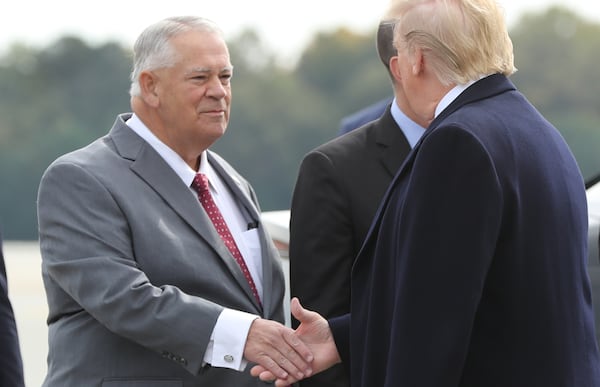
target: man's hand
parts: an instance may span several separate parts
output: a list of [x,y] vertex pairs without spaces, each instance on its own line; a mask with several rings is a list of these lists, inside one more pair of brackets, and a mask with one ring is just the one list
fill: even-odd
[[264,370],[270,373],[272,379],[283,379],[292,378],[296,380],[302,379],[311,375],[312,371],[311,363],[313,359],[312,351],[296,336],[293,330],[274,321],[262,319],[255,319],[250,328],[248,334],[244,351],[244,357],[248,360],[257,364]]
[[[317,373],[329,368],[337,363],[341,362],[336,346],[327,321],[317,313],[303,308],[296,297],[291,300],[290,308],[293,315],[300,323],[299,327],[295,330],[296,341],[299,337],[314,356],[314,360],[312,363],[312,370]],[[264,366],[264,364],[258,363],[260,365],[254,366],[251,370],[251,374],[258,377],[264,381],[271,381],[275,380],[275,387],[285,387],[305,377],[311,376],[309,374],[299,377],[297,373],[290,373],[285,377],[281,377],[282,374],[273,373],[271,369]]]

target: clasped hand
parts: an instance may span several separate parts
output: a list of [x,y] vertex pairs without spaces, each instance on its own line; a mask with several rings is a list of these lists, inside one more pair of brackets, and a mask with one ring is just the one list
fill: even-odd
[[[297,298],[292,298],[290,306],[291,314],[301,323],[296,330],[283,334],[288,346],[282,350],[274,347],[272,353],[264,353],[260,356],[250,357],[245,353],[247,359],[258,364],[251,369],[251,375],[258,377],[263,381],[274,382],[276,387],[283,387],[327,369],[341,361],[327,321],[317,313],[303,308]],[[266,348],[263,342],[256,348]],[[268,322],[268,320],[256,320],[263,322]],[[253,352],[260,354],[261,350]]]

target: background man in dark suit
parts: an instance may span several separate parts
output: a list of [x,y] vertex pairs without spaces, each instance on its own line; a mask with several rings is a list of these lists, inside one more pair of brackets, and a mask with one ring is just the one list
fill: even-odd
[[[133,113],[119,115],[109,134],[83,148],[60,157],[45,171],[39,187],[38,211],[43,277],[49,308],[49,355],[45,387],[120,386],[171,387],[223,386],[258,386],[264,384],[244,371],[249,361],[268,365],[285,378],[286,372],[309,371],[310,366],[296,351],[307,358],[306,348],[294,338],[292,329],[285,327],[283,301],[285,284],[277,250],[261,222],[259,205],[251,185],[218,155],[208,149],[226,130],[230,113],[232,65],[222,31],[212,22],[198,17],[167,18],[146,28],[136,41],[130,93]],[[196,191],[208,178],[208,186]],[[226,229],[232,234],[220,236]]]
[[0,234],[0,386],[20,387],[24,385],[23,368],[17,330],[13,310],[8,294],[8,288],[5,264],[2,248],[2,238]]
[[[289,255],[291,295],[300,298],[307,307],[316,311],[328,318],[348,313],[350,309],[350,271],[379,204],[390,182],[408,153],[425,129],[415,123],[398,80],[390,74],[395,97],[381,118],[316,148],[305,156],[301,164],[293,196],[291,210]],[[393,24],[384,20],[380,23],[377,33],[377,49],[382,62],[389,73],[389,62],[396,53],[393,43]],[[333,386],[350,386],[341,366],[300,382],[302,387]]]
[[508,78],[514,71],[512,46],[501,9],[494,0],[395,0],[391,14],[398,18],[394,34],[398,57],[391,61],[391,71],[401,79],[406,96],[423,125],[430,125],[393,180],[352,270],[351,314],[327,321],[301,307],[297,299],[292,299],[291,310],[302,323],[296,331],[315,352],[315,371],[340,360],[350,365],[352,387],[471,387],[475,386],[498,387],[595,387],[600,386],[600,360],[596,342],[587,267],[587,209],[584,182],[572,153],[558,131],[518,92]]

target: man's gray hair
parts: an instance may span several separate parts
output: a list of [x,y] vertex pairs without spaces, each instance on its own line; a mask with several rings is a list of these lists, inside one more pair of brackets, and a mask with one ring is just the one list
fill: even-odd
[[147,27],[139,36],[136,41],[133,48],[133,67],[130,78],[131,82],[129,94],[132,96],[138,96],[141,92],[139,81],[140,72],[173,66],[177,60],[177,54],[174,50],[171,41],[174,36],[192,30],[197,30],[215,33],[224,38],[224,34],[217,24],[210,20],[205,18],[193,16],[178,16],[164,19]]

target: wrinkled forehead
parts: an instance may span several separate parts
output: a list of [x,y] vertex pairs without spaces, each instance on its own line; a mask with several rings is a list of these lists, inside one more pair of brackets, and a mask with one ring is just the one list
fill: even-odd
[[213,71],[224,71],[233,67],[231,63],[228,47],[222,36],[213,32],[207,31],[187,31],[171,38],[171,44],[179,61],[185,63],[187,67],[198,69],[202,68],[209,69]]

